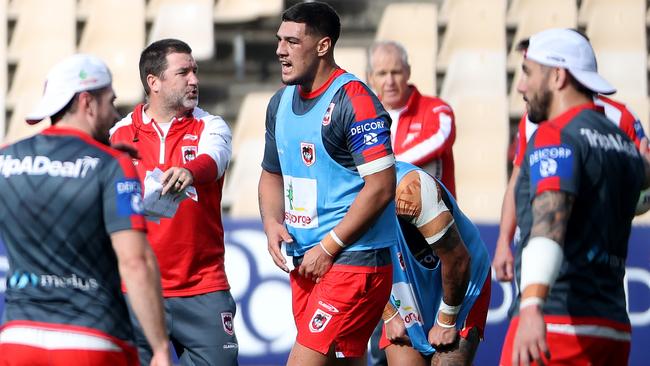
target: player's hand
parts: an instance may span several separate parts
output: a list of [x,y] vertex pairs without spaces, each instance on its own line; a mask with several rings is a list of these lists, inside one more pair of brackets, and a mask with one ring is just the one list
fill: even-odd
[[497,242],[493,262],[492,260],[492,265],[495,271],[497,280],[504,282],[513,281],[513,273],[514,259],[510,247],[510,243],[504,239],[499,238]]
[[264,230],[267,236],[268,250],[274,262],[279,268],[288,273],[289,269],[286,264],[287,260],[282,253],[281,249],[282,243],[292,243],[293,239],[283,223],[271,222],[269,224],[265,225]]
[[397,315],[385,324],[387,338],[391,343],[399,345],[404,345],[411,346],[410,338],[408,336],[404,322],[401,316]]
[[162,347],[158,350],[154,350],[151,361],[150,362],[150,366],[172,366],[173,364],[168,347]]
[[327,254],[320,245],[316,245],[307,251],[299,268],[299,274],[304,277],[310,279],[315,282],[318,283],[323,276],[328,272],[332,265],[334,258]]
[[551,356],[546,341],[546,327],[541,310],[537,305],[531,305],[520,310],[520,317],[514,341],[512,359],[512,366],[529,366],[533,360],[540,366],[546,365]]
[[180,192],[189,186],[193,184],[193,178],[192,174],[188,169],[179,167],[172,167],[165,171],[162,176],[161,179],[163,186],[161,194],[164,195],[169,192],[172,193],[176,193]]
[[429,332],[428,335],[428,341],[435,349],[448,347],[454,344],[458,339],[458,332],[455,327],[449,328],[442,327],[436,322]]

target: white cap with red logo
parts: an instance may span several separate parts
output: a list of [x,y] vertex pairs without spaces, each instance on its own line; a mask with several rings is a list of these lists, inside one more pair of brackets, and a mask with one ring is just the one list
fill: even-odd
[[526,52],[526,58],[547,66],[566,68],[575,79],[586,88],[594,92],[602,94],[613,94],[617,90],[597,72],[597,63],[594,51],[590,43],[585,37],[574,30],[570,29],[561,29],[550,29],[537,33],[530,37],[528,48]]
[[44,93],[41,99],[35,108],[26,117],[27,124],[35,124],[46,118],[51,116],[62,110],[72,99],[79,92],[99,89],[110,85],[112,81],[111,73],[105,63],[97,57],[84,54],[76,54],[65,59],[57,64],[49,71],[45,84]]

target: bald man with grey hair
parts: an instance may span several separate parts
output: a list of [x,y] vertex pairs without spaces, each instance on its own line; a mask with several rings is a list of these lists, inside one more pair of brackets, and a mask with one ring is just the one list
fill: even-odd
[[420,167],[441,181],[455,197],[454,162],[452,148],[455,138],[454,114],[450,106],[439,98],[421,95],[415,86],[409,83],[411,72],[407,52],[403,45],[393,40],[378,40],[368,48],[367,80],[370,86],[377,95],[392,119],[391,132],[391,141],[396,159],[410,163]]

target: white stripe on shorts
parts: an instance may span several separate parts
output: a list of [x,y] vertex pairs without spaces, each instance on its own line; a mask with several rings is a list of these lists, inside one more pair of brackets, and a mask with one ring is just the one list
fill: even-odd
[[590,336],[610,339],[618,341],[631,341],[631,333],[624,331],[620,331],[609,327],[596,325],[581,325],[559,324],[547,324],[547,331],[550,333],[554,333],[583,336]]
[[44,329],[35,327],[17,326],[12,326],[4,329],[0,334],[0,343],[4,343],[19,344],[51,350],[73,349],[78,350],[122,351],[122,349],[108,339],[89,334],[79,333],[67,331]]

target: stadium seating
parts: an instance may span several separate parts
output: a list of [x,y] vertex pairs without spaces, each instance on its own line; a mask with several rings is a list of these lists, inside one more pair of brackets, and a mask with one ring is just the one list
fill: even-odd
[[30,112],[33,107],[37,104],[41,97],[40,93],[36,94],[24,95],[15,105],[10,119],[7,133],[4,140],[4,143],[10,143],[34,135],[50,125],[50,119],[46,119],[35,125],[30,125],[25,122],[25,115]]
[[[7,46],[6,42],[0,42],[0,142],[3,142],[5,131],[5,101],[7,89]],[[0,25],[0,40],[7,40],[7,14],[6,10],[8,5],[8,0],[0,0]]]
[[518,66],[520,59],[517,54],[516,48],[519,42],[524,39],[529,37],[533,34],[548,28],[575,28],[577,24],[577,6],[575,0],[518,0],[518,11],[514,14],[508,13],[513,19],[517,25],[516,31],[512,40],[512,44],[508,58],[508,69],[513,70]]
[[418,88],[424,94],[432,95],[436,93],[436,76],[435,72],[437,43],[438,39],[436,23],[431,19],[436,19],[436,6],[432,3],[397,3],[386,6],[378,26],[375,38],[377,40],[392,40],[400,42],[405,48],[408,54],[411,67],[411,75],[410,79]]
[[[245,96],[241,104],[233,133],[233,159],[238,160],[239,153],[245,141],[264,139],[265,129],[266,108],[269,101],[273,95],[273,92],[252,92]],[[259,162],[247,162],[250,164],[256,164]]]
[[41,94],[43,89],[43,82],[49,68],[62,58],[75,52],[76,30],[76,21],[75,12],[76,0],[51,1],[47,0],[22,0],[12,2],[16,22],[8,49],[8,62],[16,65],[16,70],[6,100],[8,106],[12,107],[24,96],[30,94]]
[[240,23],[252,21],[262,17],[267,17],[279,15],[283,9],[283,0],[218,0],[214,10],[214,18],[216,23],[221,24],[225,24]]
[[366,80],[367,56],[367,50],[362,47],[335,47],[335,59],[337,64],[346,71],[353,74],[362,80]]
[[145,44],[145,0],[93,0],[88,2],[86,10],[87,14],[87,21],[80,40],[79,52],[93,54],[103,59],[112,71],[114,88],[117,96],[116,104],[120,106],[131,106],[143,100],[143,89],[140,81],[138,68],[139,56]]
[[442,86],[441,97],[449,103],[454,110],[456,125],[456,141],[454,145],[455,169],[458,200],[469,217],[480,222],[494,222],[499,216],[501,200],[505,188],[507,175],[506,168],[506,151],[508,144],[507,96],[506,91],[505,52],[493,51],[474,52],[468,51],[458,51],[452,58]]
[[214,0],[196,0],[188,1],[166,0],[167,1],[159,0],[159,4],[157,10],[149,36],[149,43],[158,40],[166,38],[175,38],[180,39],[189,44],[192,49],[193,57],[198,61],[208,60],[214,57],[215,47],[213,19],[212,11],[214,4]]
[[235,218],[254,218],[259,217],[258,202],[256,193],[260,175],[262,170],[260,163],[262,161],[264,149],[264,137],[257,139],[249,139],[245,141],[239,146],[237,159],[227,174],[223,197],[223,206],[230,206],[229,213],[230,217]]
[[454,0],[454,5],[450,8],[449,19],[438,54],[437,63],[437,70],[444,73],[451,64],[451,59],[455,53],[464,50],[477,50],[505,52],[506,48],[505,22],[506,0],[483,0],[479,1],[469,0]]

